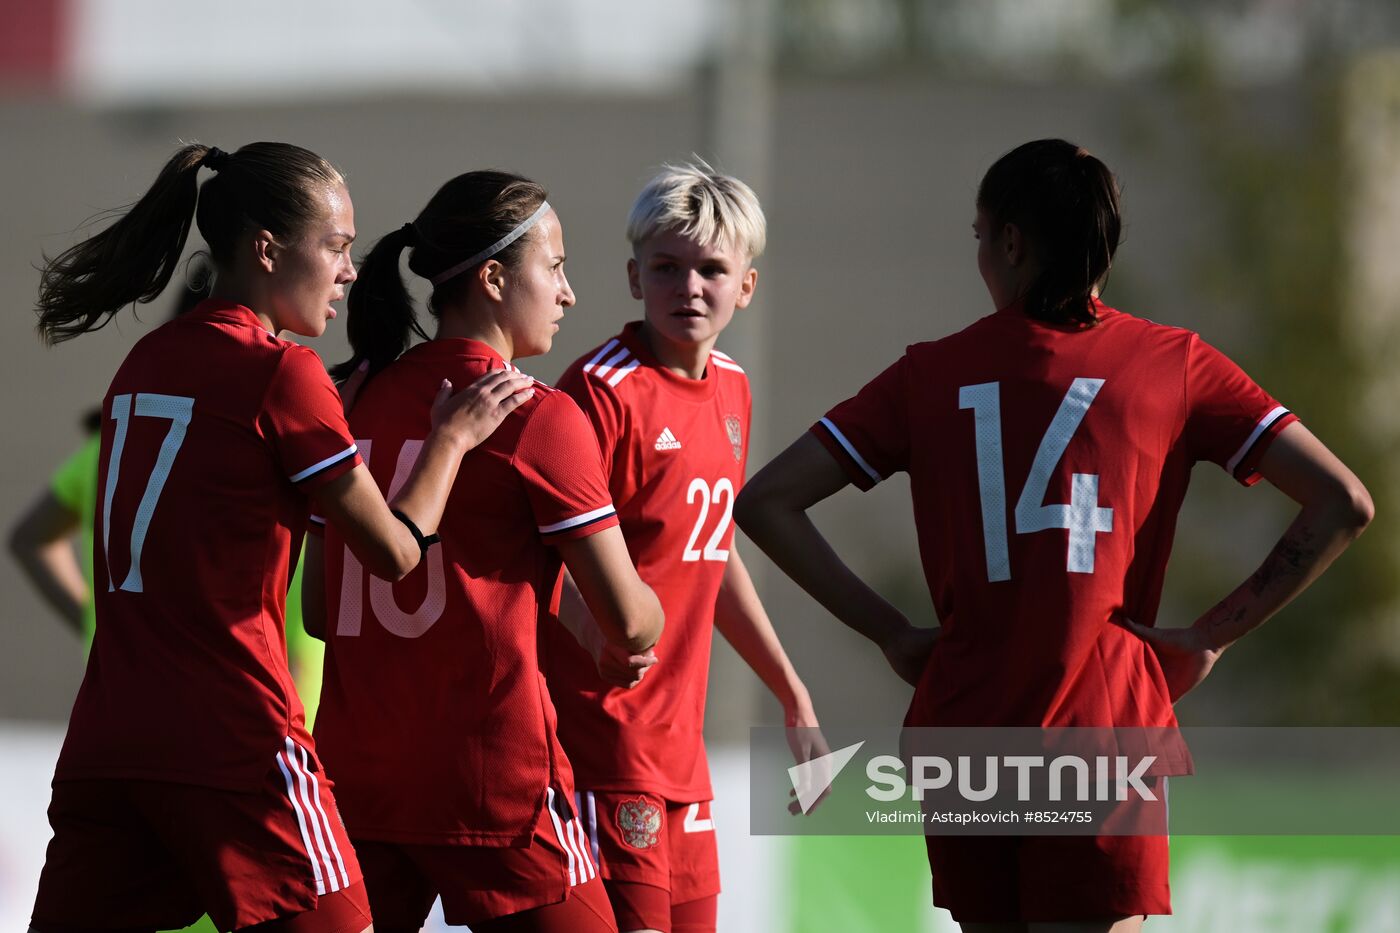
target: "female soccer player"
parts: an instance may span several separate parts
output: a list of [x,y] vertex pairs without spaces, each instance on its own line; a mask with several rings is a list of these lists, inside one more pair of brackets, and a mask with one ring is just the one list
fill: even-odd
[[[92,597],[92,556],[101,433],[104,415],[99,405],[83,415],[82,424],[86,439],[55,471],[44,489],[11,529],[10,546],[13,556],[36,590],[57,614],[81,637],[85,654],[91,645],[95,623],[95,612]],[[190,311],[208,296],[209,276],[200,276],[198,287],[177,287],[171,317]]]
[[[638,656],[657,641],[663,622],[660,603],[635,572],[614,511],[598,448],[586,417],[567,394],[540,386],[537,394],[465,461],[424,565],[397,585],[364,572],[333,517],[327,524],[324,551],[327,664],[317,730],[318,743],[338,783],[337,796],[363,867],[372,908],[380,933],[417,930],[440,894],[447,922],[485,933],[520,930],[583,933],[617,929],[583,830],[573,811],[573,774],[555,735],[555,713],[540,670],[539,627],[552,625],[563,559],[610,641]],[[351,427],[377,481],[393,493],[428,430],[433,389],[442,381],[514,369],[514,360],[546,353],[574,296],[565,275],[562,229],[541,185],[515,175],[481,170],[458,176],[442,187],[413,222],[382,238],[367,257],[349,300],[349,333],[356,355],[344,369],[368,360],[370,376],[351,411]],[[435,336],[406,350],[412,332],[423,334],[398,267],[405,248],[410,271],[431,283]],[[306,618],[317,618],[315,538],[308,550]]]
[[[334,388],[314,352],[276,337],[279,331],[318,337],[355,274],[348,251],[355,236],[352,205],[341,174],[320,156],[289,144],[253,143],[231,154],[203,145],[184,146],[167,162],[152,188],[114,223],[46,264],[39,296],[40,333],[53,343],[100,327],[125,305],[159,295],[179,260],[193,218],[207,243],[215,274],[211,299],[141,339],[124,360],[104,400],[95,545],[96,637],[57,767],[50,816],[54,829],[32,919],[39,933],[79,930],[180,928],[207,911],[220,928],[354,933],[370,923],[360,872],[311,741],[287,666],[283,619],[289,572],[306,522],[309,497],[342,528],[360,560],[384,577],[399,578],[419,564],[425,534],[434,531],[463,454],[523,400],[524,380],[502,375],[451,398],[445,382],[436,396],[432,428],[390,510],[358,456]],[[201,167],[216,173],[200,187]]]
[[631,671],[616,651],[603,651],[565,581],[563,622],[577,631],[578,645],[561,629],[549,630],[546,674],[560,714],[560,736],[576,768],[580,805],[622,932],[713,933],[717,924],[720,870],[703,725],[713,632],[720,631],[782,703],[798,763],[827,754],[807,688],[786,656],[737,548],[730,512],[747,465],[751,406],[749,377],[733,359],[715,348],[722,332],[753,299],[759,274],[754,262],[766,245],[766,222],[758,198],[745,182],[702,165],[667,166],[643,187],[628,213],[627,236],[633,247],[626,266],[631,294],[642,304],[642,318],[578,359],[559,380],[588,416],[597,437],[629,549],[643,578],[660,597],[668,623],[662,663],[632,690],[615,690],[609,670]]
[[[1284,408],[1194,333],[1130,317],[1097,300],[1119,240],[1118,190],[1112,173],[1090,153],[1062,140],[1041,140],[1017,148],[992,165],[979,188],[975,225],[978,266],[997,311],[949,338],[910,346],[903,357],[824,418],[749,482],[735,509],[739,524],[792,578],[844,622],[878,644],[897,673],[916,687],[906,726],[1175,726],[1171,703],[1203,680],[1221,653],[1304,590],[1352,542],[1371,519],[1372,503],[1361,482]],[[935,900],[971,931],[1137,930],[1144,914],[1169,913],[1166,837],[927,837]],[[1263,476],[1300,504],[1302,511],[1255,574],[1186,630],[1153,629],[1177,512],[1194,462],[1213,460],[1246,486]],[[851,482],[867,490],[896,471],[909,473],[923,565],[941,628],[916,628],[844,565],[804,513]]]

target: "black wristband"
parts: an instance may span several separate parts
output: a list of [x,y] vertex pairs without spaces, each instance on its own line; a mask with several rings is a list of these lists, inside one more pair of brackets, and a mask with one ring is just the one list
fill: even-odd
[[403,511],[396,509],[391,509],[391,514],[409,529],[420,549],[420,554],[426,554],[427,550],[434,544],[439,543],[441,537],[436,533],[425,536],[411,519]]

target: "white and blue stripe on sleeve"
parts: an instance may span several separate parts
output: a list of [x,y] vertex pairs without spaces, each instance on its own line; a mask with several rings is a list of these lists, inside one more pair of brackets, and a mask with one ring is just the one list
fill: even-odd
[[829,418],[823,417],[819,422],[843,448],[861,470],[876,484],[882,482],[883,478],[861,455],[854,446]]
[[541,535],[548,536],[578,529],[607,519],[616,514],[613,504],[608,505],[547,525],[538,526]]
[[357,454],[357,446],[352,443],[349,447],[306,468],[290,477],[290,482],[299,483]]
[[1289,410],[1282,406],[1277,406],[1261,418],[1245,441],[1232,457],[1227,461],[1226,470],[1233,475],[1240,464],[1246,457],[1264,433],[1282,418],[1290,414]]

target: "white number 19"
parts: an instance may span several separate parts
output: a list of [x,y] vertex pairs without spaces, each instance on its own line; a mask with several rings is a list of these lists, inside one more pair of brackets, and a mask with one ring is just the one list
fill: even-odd
[[[1094,573],[1096,535],[1113,531],[1113,509],[1098,506],[1099,474],[1074,473],[1071,480],[1071,500],[1069,504],[1043,504],[1053,472],[1104,383],[1102,379],[1076,378],[1067,392],[1038,447],[1028,478],[1015,507],[1016,530],[1019,535],[1051,529],[1068,529],[1067,572]],[[1006,527],[1006,494],[1003,464],[999,382],[960,387],[959,394],[960,409],[973,409],[978,473],[988,581],[995,582],[1012,579]]]

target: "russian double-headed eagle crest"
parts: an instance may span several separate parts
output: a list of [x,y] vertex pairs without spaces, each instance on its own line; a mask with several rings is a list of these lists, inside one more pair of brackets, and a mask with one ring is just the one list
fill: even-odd
[[725,426],[736,462],[741,462],[743,458],[743,442],[741,421],[737,415],[731,414],[725,418]]
[[644,849],[657,845],[662,826],[663,813],[660,807],[644,797],[623,800],[619,805],[616,812],[615,821],[625,843],[635,849]]

